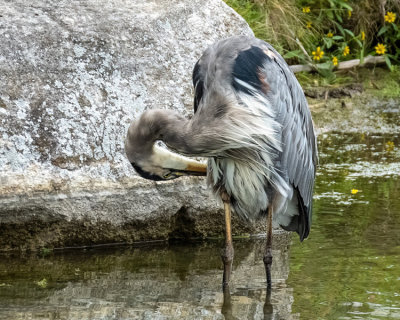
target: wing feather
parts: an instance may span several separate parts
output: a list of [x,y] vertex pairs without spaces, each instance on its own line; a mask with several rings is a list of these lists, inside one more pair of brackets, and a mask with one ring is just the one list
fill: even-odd
[[[254,39],[263,50],[269,58],[264,60],[263,74],[264,80],[268,85],[271,91],[266,93],[272,104],[276,109],[276,119],[281,125],[282,130],[281,132],[282,152],[280,158],[280,170],[282,174],[287,173],[287,178],[294,188],[298,193],[299,207],[300,215],[298,219],[299,227],[298,231],[302,240],[308,236],[311,223],[312,205],[312,196],[316,171],[316,167],[318,163],[316,139],[311,116],[307,101],[302,89],[295,76],[284,60],[271,45],[260,40]],[[304,217],[300,217],[303,213]]]
[[201,70],[200,65],[200,61],[197,61],[193,70],[192,77],[193,84],[194,88],[194,113],[196,113],[201,100],[203,95],[204,87],[204,77]]

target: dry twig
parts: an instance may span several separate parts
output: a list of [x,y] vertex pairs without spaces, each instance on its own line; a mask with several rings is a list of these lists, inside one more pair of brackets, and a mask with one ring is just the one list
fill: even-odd
[[[385,63],[385,60],[383,56],[368,56],[364,58],[363,63],[360,63],[360,59],[357,59],[340,62],[336,67],[336,69],[341,70],[346,69],[350,69],[354,67],[363,67],[368,65],[372,65],[381,64]],[[305,72],[309,72],[315,70],[315,68],[311,65],[291,65],[290,68],[294,73],[305,71]],[[316,68],[318,68],[318,64],[317,63]]]

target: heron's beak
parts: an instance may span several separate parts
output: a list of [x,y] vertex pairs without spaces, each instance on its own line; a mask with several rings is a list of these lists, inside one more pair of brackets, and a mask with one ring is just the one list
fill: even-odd
[[207,174],[207,165],[199,162],[193,163],[195,162],[192,162],[188,164],[184,170],[173,170],[174,175],[177,176],[206,176]]
[[202,163],[197,163],[193,164],[189,164],[186,169],[186,171],[190,173],[192,175],[206,176],[207,174],[207,165]]

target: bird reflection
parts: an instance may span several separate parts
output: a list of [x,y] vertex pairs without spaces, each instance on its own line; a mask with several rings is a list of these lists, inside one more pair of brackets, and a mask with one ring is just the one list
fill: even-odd
[[224,316],[226,320],[235,320],[239,318],[234,317],[232,313],[232,307],[231,298],[230,289],[228,284],[224,285],[223,286],[223,304],[221,310],[221,312]]
[[234,317],[232,313],[232,309],[231,294],[229,287],[229,285],[224,285],[222,289],[222,290],[224,294],[224,302],[222,305],[221,312],[224,316],[226,320],[235,320],[239,318]]
[[[240,319],[233,315],[231,296],[229,285],[224,285],[223,288],[223,304],[221,310],[221,312],[226,320],[235,320]],[[265,300],[263,308],[264,320],[273,320],[274,318],[273,305],[271,302],[271,289],[269,286],[266,290]]]
[[271,289],[269,286],[266,291],[265,303],[264,304],[263,310],[264,316],[264,320],[271,320],[274,318],[273,315],[273,306],[271,302]]

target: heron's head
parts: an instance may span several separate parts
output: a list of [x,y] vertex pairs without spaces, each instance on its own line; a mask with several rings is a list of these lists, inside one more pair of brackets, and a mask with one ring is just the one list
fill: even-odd
[[[194,176],[205,176],[207,172],[206,164],[178,155],[156,145],[153,145],[152,152],[145,157],[139,155],[140,151],[140,149],[136,149],[139,152],[127,153],[131,164],[137,173],[144,178],[156,181],[171,180],[179,177],[191,175]],[[138,155],[140,157],[135,157],[134,155]],[[125,146],[129,151],[129,147]]]
[[206,164],[199,162],[172,152],[155,144],[156,141],[161,139],[160,134],[154,119],[149,123],[149,112],[138,120],[132,122],[128,130],[127,137],[125,141],[125,151],[129,161],[135,170],[141,177],[152,180],[157,181],[171,180],[183,176],[191,175],[198,176],[204,176],[208,173]]

